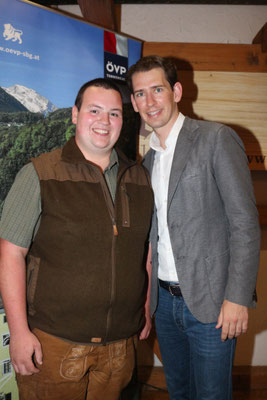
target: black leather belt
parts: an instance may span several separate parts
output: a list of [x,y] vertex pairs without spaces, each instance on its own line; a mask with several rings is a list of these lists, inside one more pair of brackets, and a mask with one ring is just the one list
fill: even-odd
[[172,296],[181,297],[182,295],[181,291],[180,286],[179,284],[169,284],[168,282],[164,281],[163,281],[159,279],[159,285],[163,288],[167,290]]

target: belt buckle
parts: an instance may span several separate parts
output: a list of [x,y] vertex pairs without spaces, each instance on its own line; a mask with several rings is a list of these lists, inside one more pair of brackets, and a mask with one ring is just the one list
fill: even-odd
[[168,288],[169,293],[173,296],[175,296],[172,291],[171,285],[169,285]]
[[178,290],[180,289],[180,285],[179,284],[175,284],[173,285],[169,285],[168,289],[169,293],[173,296],[177,296],[177,294],[173,293],[173,289],[178,289]]

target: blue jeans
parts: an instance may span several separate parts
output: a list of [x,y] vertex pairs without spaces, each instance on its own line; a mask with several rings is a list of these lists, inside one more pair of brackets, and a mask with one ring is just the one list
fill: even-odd
[[204,324],[200,322],[191,314],[184,301],[183,297],[176,297],[171,295],[166,289],[159,287],[159,302],[155,317],[156,328],[163,364],[168,389],[171,400],[232,400],[232,367],[236,343],[236,339],[231,340],[221,341],[221,329],[215,329],[216,323]]

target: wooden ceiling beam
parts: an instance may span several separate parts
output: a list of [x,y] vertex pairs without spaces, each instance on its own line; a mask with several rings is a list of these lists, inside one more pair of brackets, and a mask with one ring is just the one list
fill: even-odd
[[267,23],[265,23],[265,24],[255,37],[252,43],[255,44],[260,44],[262,49],[262,52],[267,52]]
[[113,0],[78,0],[79,5],[84,19],[90,23],[95,24],[110,30],[114,31],[118,31],[118,25],[116,19],[116,15],[115,8]]

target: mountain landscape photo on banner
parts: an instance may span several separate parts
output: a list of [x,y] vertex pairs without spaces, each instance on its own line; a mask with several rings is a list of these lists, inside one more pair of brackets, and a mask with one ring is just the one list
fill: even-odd
[[[0,214],[3,202],[18,170],[31,158],[41,153],[63,145],[69,137],[75,133],[75,128],[71,119],[71,110],[77,93],[82,84],[89,80],[105,76],[105,66],[104,62],[107,52],[104,48],[104,30],[81,21],[33,4],[18,0],[1,0],[0,5],[0,142]],[[113,69],[125,72],[129,66],[140,58],[141,52],[141,43],[133,39],[121,38],[116,34],[117,41],[122,42],[127,51],[123,56],[123,66],[117,65],[119,58],[113,59]],[[134,126],[131,111],[129,111],[128,123]],[[133,154],[136,146],[131,145]],[[113,76],[122,81],[124,78]]]

